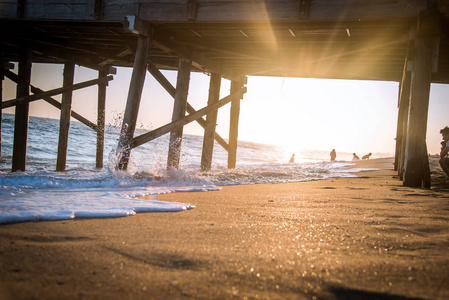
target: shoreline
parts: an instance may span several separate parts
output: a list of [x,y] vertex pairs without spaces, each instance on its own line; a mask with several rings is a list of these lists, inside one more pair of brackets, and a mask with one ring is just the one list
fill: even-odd
[[0,227],[0,298],[5,299],[97,299],[101,298],[118,299],[269,299],[449,299],[449,217],[449,183],[441,176],[434,159],[431,160],[432,189],[404,188],[393,168],[393,159],[385,158],[353,162],[356,168],[376,168],[380,170],[356,173],[356,178],[331,178],[324,180],[288,183],[222,186],[220,191],[175,193],[154,196],[155,200],[189,203],[197,207],[191,210],[173,213],[139,213],[127,218],[82,219],[5,224]]

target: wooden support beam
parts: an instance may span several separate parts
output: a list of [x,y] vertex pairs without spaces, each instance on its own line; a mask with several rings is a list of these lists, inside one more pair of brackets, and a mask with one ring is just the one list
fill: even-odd
[[[0,74],[0,103],[2,103],[3,99],[3,84],[4,76]],[[2,140],[2,110],[0,110],[0,157],[2,156],[1,152]],[[0,63],[1,64],[2,64],[1,60]]]
[[97,20],[99,20],[103,19],[103,14],[104,0],[95,0],[94,14],[94,18]]
[[[203,145],[201,163],[201,170],[205,171],[209,171],[211,169],[213,153],[214,139],[215,132],[217,119],[218,110],[214,110],[207,114],[206,119],[206,124],[203,141]],[[218,102],[221,84],[221,74],[217,73],[212,73],[210,79],[209,95],[208,102],[208,107]]]
[[[148,65],[148,70],[152,75],[170,95],[174,98],[176,89],[173,86],[157,68],[150,62]],[[215,132],[214,137],[218,144],[219,144],[228,152],[229,148],[228,144],[219,134]],[[196,112],[196,111],[188,102],[186,108],[186,109],[189,114],[192,114]],[[196,120],[200,126],[202,126],[205,130],[206,126],[206,122],[207,121],[202,118]]]
[[129,88],[127,101],[124,116],[122,127],[117,149],[117,155],[119,155],[119,159],[117,167],[121,170],[126,170],[129,162],[130,149],[129,145],[133,137],[135,130],[137,120],[141,97],[147,66],[150,44],[150,38],[142,35],[138,37],[138,42],[134,62],[132,75]]
[[[25,171],[26,163],[26,154],[28,130],[29,112],[29,103],[24,101],[17,104],[15,110],[15,120],[12,163],[12,172],[19,171]],[[28,44],[21,49],[18,72],[19,80],[17,86],[16,95],[18,99],[29,95],[29,87],[31,78],[32,56],[32,48],[30,44]],[[2,101],[2,109],[4,103]]]
[[[40,100],[45,98],[44,97],[57,95],[63,93],[67,91],[72,91],[83,88],[98,84],[104,82],[109,81],[113,79],[112,75],[109,76],[105,77],[84,82],[64,87],[51,90],[37,94],[20,97],[2,102],[2,109],[18,105],[24,103],[28,103],[32,101]],[[26,88],[29,89],[29,86]]]
[[[190,77],[191,59],[180,59],[179,61],[176,91],[174,99],[174,104],[172,118],[172,122],[185,117],[188,92],[189,87]],[[179,168],[179,164],[181,152],[182,138],[183,131],[183,127],[178,127],[171,132],[170,135],[169,149],[167,163],[167,167],[177,169]]]
[[[98,95],[97,118],[97,135],[96,158],[96,168],[100,169],[103,168],[103,161],[104,145],[105,123],[105,109],[106,93],[106,89],[107,83],[102,83],[98,85]],[[99,73],[99,78],[107,76],[107,72],[101,71]]]
[[[234,99],[231,104],[230,117],[229,141],[228,162],[228,169],[234,169],[236,165],[237,146],[238,140],[238,129],[240,109],[240,98],[238,99]],[[237,81],[231,81],[231,93],[242,88],[246,82],[246,76]]]
[[403,72],[402,77],[399,88],[398,99],[398,116],[397,125],[396,144],[395,155],[394,170],[397,171],[401,181],[403,180],[403,174],[404,162],[406,139],[407,133],[410,89],[411,72],[408,70],[408,66],[412,64],[411,55],[413,53],[414,43],[414,39],[415,31],[413,26],[411,32],[411,38],[408,47],[406,56],[404,60]]
[[417,37],[415,41],[415,51],[411,81],[411,89],[408,126],[405,165],[403,185],[409,187],[430,187],[430,174],[428,162],[426,141],[427,121],[432,69],[432,58],[434,41],[434,37],[432,27],[434,15],[427,11],[420,12],[418,23]]
[[[56,171],[64,171],[66,167],[66,163],[68,144],[69,133],[70,123],[71,107],[72,103],[72,91],[68,90],[63,93],[62,97],[60,115],[60,122],[59,133],[58,148],[56,166]],[[69,86],[73,85],[75,65],[74,64],[73,57],[68,58],[64,64],[63,81],[63,87]]]
[[241,99],[246,92],[246,87],[245,87],[228,96],[222,99],[216,103],[210,106],[205,107],[197,111],[193,114],[189,114],[183,118],[165,125],[154,130],[146,133],[134,138],[129,145],[129,149],[132,149],[161,136],[170,132],[175,129],[185,125],[198,119],[205,115],[209,112],[217,109],[227,104],[235,99]]
[[402,182],[403,178],[405,161],[405,152],[407,140],[408,122],[410,95],[411,73],[406,71],[405,70],[401,84],[400,93],[400,99],[398,115],[397,140],[396,138],[396,154],[395,161],[397,165],[396,169],[398,172],[399,177]]
[[[0,69],[5,68],[8,72],[9,70],[7,69],[11,69],[14,68],[14,64],[0,60],[0,64],[1,68]],[[3,84],[4,76],[0,71],[0,103],[2,103],[3,99]],[[0,110],[0,158],[1,156],[2,136],[2,110]]]
[[152,32],[153,30],[151,25],[145,21],[134,15],[126,15],[124,19],[124,28],[134,34],[143,36],[150,37],[152,36]]
[[[71,113],[71,117],[75,118],[77,120],[95,131],[97,131],[97,125],[93,123],[79,114],[72,110]],[[0,74],[4,74],[7,78],[16,83],[18,83],[18,75],[17,75],[10,71],[5,69],[1,70],[0,68]],[[59,109],[61,109],[61,103],[51,97],[47,96],[42,98],[45,101],[55,107]],[[30,89],[33,94],[39,94],[44,93],[44,91],[32,85],[30,85]]]

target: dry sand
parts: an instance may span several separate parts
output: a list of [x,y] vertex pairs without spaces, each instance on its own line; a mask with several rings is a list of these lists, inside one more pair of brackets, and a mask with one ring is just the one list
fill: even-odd
[[449,299],[449,183],[436,166],[436,160],[432,158],[432,189],[404,188],[393,170],[392,159],[377,159],[359,162],[357,166],[366,168],[375,167],[381,170],[361,173],[359,178],[342,178],[311,182],[265,185],[230,186],[216,192],[166,194],[157,196],[158,200],[185,202],[196,205],[194,210],[176,213],[147,213],[125,218],[97,219],[78,219],[66,221],[20,223],[0,226],[0,299],[287,299]]

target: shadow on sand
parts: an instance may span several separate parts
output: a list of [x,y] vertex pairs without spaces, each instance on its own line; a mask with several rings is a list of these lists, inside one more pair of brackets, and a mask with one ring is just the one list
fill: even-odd
[[332,287],[328,289],[335,297],[336,299],[343,300],[358,300],[362,299],[367,300],[422,300],[423,298],[413,298],[402,296],[383,293],[374,292],[359,290],[340,287]]

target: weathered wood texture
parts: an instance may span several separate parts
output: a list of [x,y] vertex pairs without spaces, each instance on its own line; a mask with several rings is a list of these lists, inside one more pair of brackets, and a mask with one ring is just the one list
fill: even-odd
[[402,78],[399,86],[398,101],[398,114],[397,125],[396,144],[395,155],[394,170],[397,171],[401,181],[403,180],[403,174],[405,155],[406,140],[408,127],[408,119],[410,91],[411,71],[410,69],[413,62],[411,58],[414,51],[414,47],[415,27],[412,27],[410,31],[410,40],[408,44],[407,54],[404,60],[404,64]]
[[428,177],[431,175],[427,173],[429,167],[428,162],[426,141],[427,121],[431,80],[432,66],[432,61],[435,29],[432,25],[434,16],[428,12],[421,12],[419,20],[419,25],[415,42],[415,52],[413,64],[413,70],[411,78],[411,91],[409,109],[408,126],[405,165],[403,185],[410,187],[421,187],[430,181]]
[[[12,171],[25,171],[26,163],[26,153],[28,132],[29,110],[29,102],[20,102],[16,105],[15,112],[15,118],[14,133],[13,146],[12,167]],[[29,88],[31,76],[32,58],[32,54],[31,45],[27,45],[24,45],[20,54],[19,69],[18,67],[19,82],[17,85],[17,90],[16,94],[18,98],[29,96]]]
[[[56,166],[56,171],[64,171],[66,167],[66,162],[68,146],[68,142],[70,125],[70,121],[72,101],[72,97],[73,93],[70,89],[62,94],[61,108],[60,113],[60,122],[59,133],[58,148]],[[73,57],[67,60],[64,66],[63,79],[63,87],[73,86],[75,65],[74,66]]]
[[[298,20],[300,17],[300,1],[270,0],[260,1],[198,1],[196,16],[196,21],[239,21],[243,20],[248,21],[287,21]],[[338,1],[330,0],[314,0],[309,3],[307,18],[310,20],[316,20],[346,18],[352,18],[407,17],[411,16],[420,10],[425,9],[426,5],[426,1],[418,0],[407,1],[367,0]],[[147,1],[142,3],[139,16],[145,20],[158,21],[188,21],[187,6],[187,1]]]
[[[180,59],[179,63],[177,80],[176,91],[174,99],[174,104],[172,118],[172,122],[176,121],[185,117],[188,92],[190,80],[190,75],[191,59]],[[183,126],[176,128],[170,133],[169,149],[167,163],[167,167],[170,168],[178,169],[180,160],[182,142]]]
[[140,36],[139,35],[133,70],[129,88],[128,95],[121,132],[118,144],[117,154],[119,157],[118,168],[122,170],[126,170],[129,162],[129,154],[130,156],[129,146],[134,134],[137,120],[141,97],[147,66],[150,43],[150,37]]
[[[238,130],[240,110],[240,102],[241,98],[237,98],[239,99],[235,99],[231,102],[230,117],[229,141],[228,162],[228,168],[232,169],[236,167],[237,148],[238,138]],[[242,88],[246,82],[246,77],[242,77],[240,81],[231,81],[231,94],[238,90]]]
[[[213,154],[214,140],[216,125],[217,120],[218,110],[214,110],[207,114],[206,119],[206,125],[204,134],[203,143],[201,163],[201,169],[204,171],[208,171],[211,169]],[[208,106],[212,105],[219,101],[219,96],[221,84],[221,75],[217,73],[212,73],[210,79],[209,89]]]
[[[198,0],[196,7],[192,8],[187,0],[167,0],[163,1],[139,0],[122,1],[116,0],[103,0],[100,16],[97,0],[63,0],[47,1],[41,0],[27,1],[22,9],[18,6],[19,1],[7,0],[0,0],[0,17],[7,17],[12,18],[17,17],[18,11],[23,11],[23,17],[34,18],[93,20],[100,18],[107,20],[121,20],[124,15],[132,14],[151,21],[168,21],[185,22],[194,20],[199,21],[259,21],[270,20],[285,21],[298,20],[300,16],[300,0],[256,0],[252,1]],[[307,10],[307,19],[313,20],[348,18],[409,17],[426,8],[426,0],[400,0],[396,1],[382,0],[349,0],[345,1],[325,0],[314,0],[309,3]]]
[[405,163],[405,152],[407,139],[408,123],[410,92],[411,73],[406,71],[405,70],[403,80],[401,84],[400,93],[400,99],[398,115],[397,140],[396,138],[396,151],[395,160],[397,164],[396,171],[397,169],[400,180],[403,180],[404,167]]
[[[103,168],[104,147],[105,131],[105,119],[106,91],[107,83],[102,83],[98,85],[98,93],[97,116],[97,134],[96,157],[96,168]],[[107,73],[104,71],[99,71],[99,78],[107,76]]]

